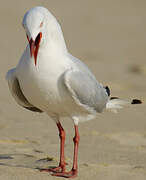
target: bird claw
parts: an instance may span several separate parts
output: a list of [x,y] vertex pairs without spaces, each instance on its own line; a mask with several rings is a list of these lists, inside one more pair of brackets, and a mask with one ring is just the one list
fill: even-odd
[[60,177],[69,178],[75,178],[77,175],[77,171],[76,170],[72,170],[68,172],[57,172],[50,175]]
[[40,169],[40,172],[52,172],[57,173],[61,172],[62,168],[63,167],[59,166],[57,167],[46,169]]
[[69,164],[65,162],[63,164],[59,164],[59,166],[57,167],[47,168],[49,169],[45,168],[47,169],[43,168],[45,169],[40,169],[40,172],[49,172],[58,173],[65,172],[65,166]]

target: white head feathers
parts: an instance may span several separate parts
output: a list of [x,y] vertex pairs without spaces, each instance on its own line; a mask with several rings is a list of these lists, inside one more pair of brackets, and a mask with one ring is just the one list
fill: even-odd
[[44,45],[45,43],[45,48],[49,46],[49,48],[50,50],[54,48],[60,50],[66,51],[66,47],[63,36],[61,28],[55,17],[45,8],[43,7],[39,7],[39,6],[31,9],[27,12],[26,13],[24,16],[22,24],[24,28],[29,39],[35,41],[37,37],[40,32],[42,33],[42,38],[40,42],[40,46]]

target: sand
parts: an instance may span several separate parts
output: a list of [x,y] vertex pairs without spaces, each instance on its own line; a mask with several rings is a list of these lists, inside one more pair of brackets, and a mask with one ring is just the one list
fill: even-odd
[[[0,11],[0,29],[1,35],[0,46],[1,50],[0,73],[0,180],[38,180],[57,179],[57,177],[53,177],[48,173],[43,173],[39,172],[38,168],[53,166],[57,166],[59,159],[59,142],[57,129],[55,123],[45,114],[39,114],[30,112],[17,105],[10,93],[5,79],[5,75],[8,70],[16,65],[26,45],[27,41],[21,23],[24,13],[30,8],[37,5],[42,5],[48,8],[58,19],[61,24],[69,51],[88,65],[99,81],[110,87],[112,96],[119,96],[126,99],[136,97],[143,100],[144,104],[121,110],[118,114],[107,112],[99,114],[95,120],[88,122],[79,125],[81,139],[79,149],[79,176],[75,179],[84,180],[94,179],[107,180],[146,180],[146,75],[146,2],[142,0],[137,1],[109,0],[80,0],[76,1],[70,0],[49,0],[45,1],[37,0],[27,0],[23,1],[17,0],[10,1],[6,0],[1,2]],[[72,120],[66,119],[62,122],[67,135],[66,144],[66,160],[68,163],[67,169],[71,168],[72,164],[73,146],[72,138],[74,135]]]

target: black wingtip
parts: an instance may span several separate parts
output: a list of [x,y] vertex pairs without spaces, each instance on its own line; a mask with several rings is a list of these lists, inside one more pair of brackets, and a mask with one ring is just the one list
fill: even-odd
[[117,99],[119,99],[119,97],[111,97],[110,100]]
[[110,95],[110,90],[108,86],[103,87],[105,88],[108,95],[109,97]]
[[138,99],[133,99],[131,103],[132,104],[142,104],[142,101]]

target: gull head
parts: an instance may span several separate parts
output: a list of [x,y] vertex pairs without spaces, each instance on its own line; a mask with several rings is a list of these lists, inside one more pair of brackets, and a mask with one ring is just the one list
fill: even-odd
[[29,43],[30,49],[30,56],[33,57],[34,57],[35,65],[37,64],[37,57],[40,47],[43,47],[47,53],[53,53],[54,55],[60,52],[63,53],[67,51],[61,28],[55,17],[49,12],[46,8],[38,6],[39,7],[35,7],[26,12],[26,13],[24,16],[22,24],[26,33],[27,38]]
[[40,45],[43,39],[43,34],[45,27],[45,22],[46,24],[45,17],[45,16],[47,9],[46,9],[42,7],[37,7],[30,9],[24,16],[23,20],[22,25],[23,26],[26,33],[27,39],[29,43],[30,49],[30,55],[34,57],[35,65],[37,64],[37,57]]

